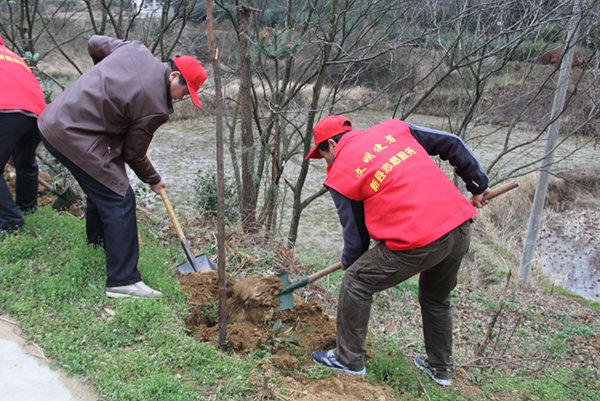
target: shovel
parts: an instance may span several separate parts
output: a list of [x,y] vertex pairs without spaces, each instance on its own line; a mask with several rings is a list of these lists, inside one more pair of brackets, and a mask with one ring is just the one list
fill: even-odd
[[215,268],[208,258],[206,254],[202,254],[194,256],[191,250],[188,242],[183,232],[176,216],[174,210],[164,189],[160,188],[160,195],[164,203],[170,218],[173,224],[186,256],[187,261],[176,266],[179,272],[184,274],[186,273],[197,272],[203,270],[215,270]]
[[[58,197],[52,205],[52,208],[56,210],[62,210],[66,209],[72,205],[79,197],[75,191],[75,190],[70,187],[65,188],[61,193],[56,190],[47,182],[40,177],[39,178],[40,184],[53,193],[58,196]],[[35,154],[38,160],[45,164],[57,177],[60,173],[56,167],[37,152]]]
[[513,189],[518,187],[518,183],[516,182],[510,182],[508,183],[503,185],[495,189],[491,190],[484,196],[484,200],[490,200]]
[[281,281],[283,289],[279,294],[280,306],[280,310],[292,309],[293,305],[293,292],[294,290],[305,286],[341,268],[342,266],[340,261],[334,264],[309,276],[301,278],[300,280],[290,284],[288,274],[285,272],[279,273],[279,277]]
[[[38,183],[44,187],[44,188],[57,196],[57,199],[52,203],[52,208],[56,210],[64,210],[68,208],[79,199],[78,194],[70,187],[68,187],[62,191],[59,191],[51,184],[38,175]],[[13,169],[15,168],[11,166]]]
[[38,181],[44,188],[57,195],[57,199],[52,203],[52,208],[56,210],[64,210],[70,207],[74,203],[76,202],[79,197],[75,191],[71,187],[67,187],[66,189],[61,192],[57,190],[49,183],[40,177],[38,177]]

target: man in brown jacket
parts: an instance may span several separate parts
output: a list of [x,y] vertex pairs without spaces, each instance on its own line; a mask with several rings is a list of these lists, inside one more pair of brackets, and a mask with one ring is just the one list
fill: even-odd
[[157,128],[166,122],[173,111],[172,102],[189,94],[195,106],[200,107],[197,92],[207,76],[200,62],[190,56],[177,57],[165,63],[161,62],[140,42],[95,35],[88,42],[88,51],[95,65],[48,105],[38,122],[43,142],[49,151],[70,170],[87,196],[86,223],[88,243],[104,245],[107,275],[106,294],[110,297],[159,297],[161,293],[147,286],[142,280],[137,267],[139,253],[135,197],[125,170],[126,163],[142,181],[148,184],[156,194],[166,185],[145,154]]

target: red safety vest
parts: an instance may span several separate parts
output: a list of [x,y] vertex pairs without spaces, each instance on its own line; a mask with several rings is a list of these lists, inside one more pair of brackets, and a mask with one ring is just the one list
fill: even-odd
[[336,146],[334,152],[334,161],[328,168],[324,185],[335,190],[350,199],[363,202],[366,226],[371,237],[377,241],[384,241],[390,250],[408,250],[422,247],[431,243],[476,215],[476,210],[431,158],[425,150],[412,135],[407,124],[399,120],[388,120],[365,130],[353,131],[344,135]]
[[23,59],[4,46],[0,44],[0,110],[24,110],[35,114],[39,116],[45,106],[44,95],[36,78]]

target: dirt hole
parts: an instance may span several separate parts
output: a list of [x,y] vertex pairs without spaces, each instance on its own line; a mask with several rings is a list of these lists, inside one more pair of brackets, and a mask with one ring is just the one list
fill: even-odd
[[[310,357],[311,351],[335,348],[336,341],[335,320],[324,313],[316,302],[305,302],[294,294],[294,308],[283,311],[279,310],[279,293],[281,289],[279,277],[247,277],[237,282],[228,276],[227,281],[227,309],[228,313],[227,332],[228,347],[239,353],[251,352],[260,349],[269,350],[274,365],[281,369],[294,369],[313,362]],[[196,339],[218,345],[218,278],[216,272],[200,272],[183,275],[180,280],[183,287],[187,292],[190,308],[186,323]]]

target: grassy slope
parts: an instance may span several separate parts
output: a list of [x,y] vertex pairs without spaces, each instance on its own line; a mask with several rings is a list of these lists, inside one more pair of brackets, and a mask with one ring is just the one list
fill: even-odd
[[205,399],[207,394],[213,394],[219,399],[247,399],[254,391],[248,383],[249,375],[256,362],[224,354],[213,347],[198,342],[186,334],[185,327],[180,316],[185,307],[185,296],[178,290],[168,251],[150,243],[141,250],[140,269],[145,279],[151,286],[160,288],[166,295],[159,300],[108,300],[104,294],[104,254],[102,250],[85,245],[84,223],[69,215],[60,215],[48,208],[43,208],[28,218],[26,228],[17,235],[2,239],[0,243],[0,311],[7,313],[18,320],[24,333],[44,349],[46,355],[69,372],[85,376],[105,400],[184,400]]
[[[213,347],[197,342],[187,334],[182,317],[185,311],[185,296],[180,292],[171,263],[175,250],[157,246],[150,235],[141,234],[146,244],[141,251],[140,268],[146,281],[166,294],[160,300],[109,300],[104,295],[103,251],[85,244],[83,222],[69,215],[59,214],[48,208],[42,208],[39,212],[28,217],[26,228],[17,235],[0,239],[0,311],[17,319],[26,335],[43,348],[47,356],[69,372],[85,376],[105,400],[191,400],[200,399],[239,400],[260,398],[260,389],[250,384],[259,362],[259,356],[241,357],[222,353]],[[512,295],[503,316],[525,312],[527,324],[520,325],[510,345],[511,356],[522,355],[522,359],[512,359],[512,367],[463,366],[452,389],[444,390],[416,371],[404,355],[423,352],[416,303],[416,285],[413,279],[379,295],[375,301],[371,328],[375,333],[382,322],[395,321],[397,325],[384,334],[373,335],[369,342],[368,380],[392,385],[401,399],[457,400],[472,399],[535,400],[598,399],[598,378],[587,362],[576,370],[561,363],[564,357],[573,355],[573,348],[596,336],[600,326],[596,312],[588,312],[592,322],[581,320],[581,316],[568,316],[572,309],[544,310],[535,298]],[[472,350],[481,339],[497,303],[497,290],[467,290],[459,286],[455,301],[461,323],[468,327],[457,343],[457,364],[462,365],[472,359]],[[474,253],[479,260],[493,259],[497,252],[480,240],[476,240]],[[310,369],[296,372],[316,379],[327,377],[330,373]],[[546,364],[526,363],[531,355],[546,358]],[[330,291],[336,291],[340,274],[328,280]],[[403,318],[392,313],[404,313]]]

